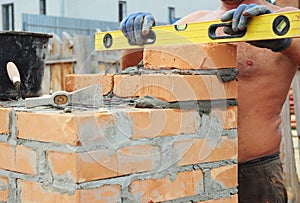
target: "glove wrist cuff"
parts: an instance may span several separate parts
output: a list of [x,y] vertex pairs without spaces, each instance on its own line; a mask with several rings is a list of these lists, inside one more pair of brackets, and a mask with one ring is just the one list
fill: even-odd
[[292,39],[290,38],[286,38],[288,39],[284,39],[283,44],[282,42],[280,47],[278,47],[271,49],[273,52],[280,52],[290,47],[291,43],[292,43]]

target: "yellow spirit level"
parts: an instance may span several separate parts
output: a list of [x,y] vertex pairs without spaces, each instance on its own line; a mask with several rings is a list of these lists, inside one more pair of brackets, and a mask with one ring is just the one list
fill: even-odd
[[153,27],[151,32],[144,45],[141,46],[137,45],[131,45],[120,30],[107,32],[99,32],[95,34],[95,51],[115,50],[139,48],[147,46],[175,45],[178,44],[205,43],[226,43],[231,42],[252,41],[273,39],[286,38],[293,38],[300,37],[300,11],[293,11],[291,12],[286,12],[256,16],[251,20],[245,32],[235,35],[225,35],[223,34],[219,35],[218,29],[223,27],[229,24],[219,21],[212,21],[192,23],[181,25],[175,25],[159,26]]

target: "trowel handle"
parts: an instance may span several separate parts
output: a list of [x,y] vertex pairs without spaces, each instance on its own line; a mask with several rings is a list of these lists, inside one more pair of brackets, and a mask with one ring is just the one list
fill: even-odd
[[17,82],[21,83],[21,80],[19,72],[17,66],[12,62],[8,62],[6,68],[7,68],[7,72],[10,79],[13,82],[14,86]]
[[17,66],[12,62],[8,62],[6,68],[7,68],[7,72],[10,79],[14,85],[16,89],[17,93],[17,99],[21,98],[22,97],[21,90],[21,80],[19,72]]

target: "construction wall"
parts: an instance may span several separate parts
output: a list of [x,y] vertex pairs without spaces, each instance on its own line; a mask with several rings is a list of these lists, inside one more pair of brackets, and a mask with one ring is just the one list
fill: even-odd
[[83,107],[70,107],[66,109],[58,109],[47,107],[40,107],[29,109],[22,107],[12,107],[11,103],[3,102],[0,114],[0,202],[32,202],[41,203],[66,202],[83,203],[92,202],[107,203],[172,202],[176,203],[185,202],[237,202],[237,114],[236,47],[231,45],[192,45],[145,50],[144,68],[127,70],[119,75],[90,74],[86,75],[67,75],[66,80],[66,90],[71,91],[94,84],[101,84],[105,105],[99,109],[90,109]]
[[276,0],[276,5],[283,7],[290,6],[298,8],[300,7],[300,3],[299,0]]

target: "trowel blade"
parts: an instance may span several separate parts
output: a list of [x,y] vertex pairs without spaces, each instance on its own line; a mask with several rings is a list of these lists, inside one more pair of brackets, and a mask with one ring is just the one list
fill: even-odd
[[69,105],[79,106],[83,106],[95,108],[99,108],[102,107],[104,102],[103,99],[102,89],[100,84],[96,84],[94,85],[88,86],[88,87],[77,90],[73,92],[70,92],[69,95],[71,96],[71,100]]

